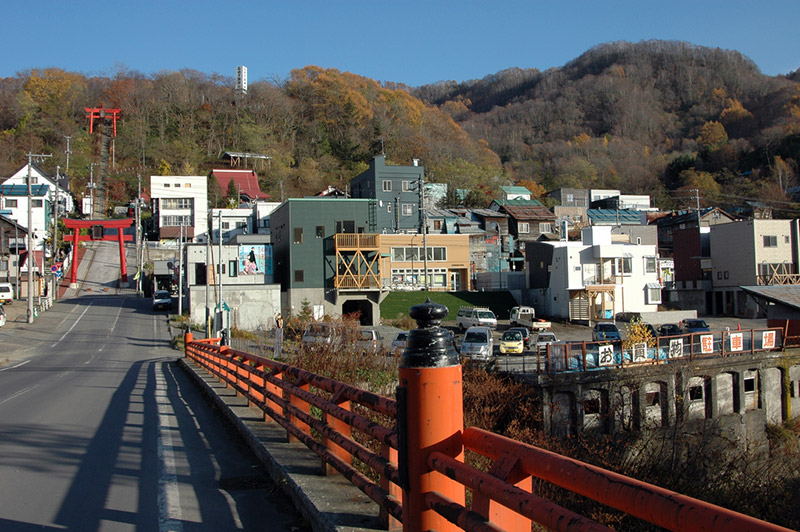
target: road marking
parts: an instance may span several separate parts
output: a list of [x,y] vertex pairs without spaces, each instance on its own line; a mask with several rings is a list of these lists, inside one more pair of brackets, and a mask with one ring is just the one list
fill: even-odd
[[36,384],[34,385],[19,391],[11,396],[7,398],[4,400],[0,401],[0,405],[1,405],[22,395],[38,387],[40,385]]
[[159,532],[183,532],[179,487],[177,481],[177,470],[175,462],[171,421],[173,417],[167,395],[167,387],[163,374],[157,370],[156,379],[156,400],[158,404],[158,416],[159,428],[158,447],[159,469],[158,492],[159,520]]
[[92,305],[94,301],[92,301],[75,321],[72,325],[62,336],[56,343],[52,344],[51,348],[52,347],[56,347],[72,330],[82,318],[86,313]]
[[0,369],[0,372],[6,371],[8,370],[17,368],[26,364],[30,362],[30,360],[26,360],[14,366],[12,366]]

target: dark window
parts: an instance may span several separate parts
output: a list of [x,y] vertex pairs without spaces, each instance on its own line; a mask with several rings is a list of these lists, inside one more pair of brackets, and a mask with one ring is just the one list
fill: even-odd
[[748,393],[755,392],[756,387],[755,384],[755,380],[754,376],[749,378],[745,378],[744,381],[744,389],[745,393]]
[[692,386],[689,390],[689,397],[691,401],[699,400],[703,400],[703,390],[702,386]]
[[336,233],[355,233],[355,220],[341,220],[336,222]]
[[296,244],[302,244],[303,242],[303,228],[299,227],[300,228],[297,227],[293,229],[293,243]]
[[207,285],[206,265],[205,263],[195,263],[195,285]]
[[295,270],[294,273],[294,282],[296,283],[300,283],[304,282],[304,270]]
[[763,247],[777,247],[777,236],[773,236],[765,235],[763,237]]
[[316,226],[315,234],[316,238],[324,238],[325,236],[325,227],[323,226]]

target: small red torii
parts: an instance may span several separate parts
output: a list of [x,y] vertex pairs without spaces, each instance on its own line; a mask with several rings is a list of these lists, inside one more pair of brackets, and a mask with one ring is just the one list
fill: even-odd
[[[70,283],[77,283],[77,278],[78,256],[77,252],[78,246],[80,241],[91,241],[96,240],[111,241],[118,240],[119,244],[121,272],[121,282],[128,282],[127,269],[124,248],[124,242],[133,242],[133,235],[125,235],[122,229],[133,226],[134,222],[133,218],[110,220],[78,220],[65,218],[64,221],[66,228],[73,229],[73,233],[67,237],[73,241],[71,272],[70,277]],[[105,235],[103,230],[96,235],[94,227],[99,227],[113,229],[117,229],[117,235]],[[80,228],[90,228],[90,235],[80,235]]]
[[122,109],[108,109],[100,107],[101,108],[85,108],[86,116],[90,121],[90,134],[93,133],[93,123],[95,118],[106,118],[110,112],[113,121],[113,137],[116,137],[117,127],[117,120]]

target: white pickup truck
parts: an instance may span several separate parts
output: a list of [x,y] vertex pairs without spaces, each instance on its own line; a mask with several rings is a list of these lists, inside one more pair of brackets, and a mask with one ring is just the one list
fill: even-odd
[[511,309],[510,316],[510,323],[512,327],[516,325],[526,327],[532,330],[541,331],[551,329],[551,322],[537,319],[533,308],[525,306],[516,306]]

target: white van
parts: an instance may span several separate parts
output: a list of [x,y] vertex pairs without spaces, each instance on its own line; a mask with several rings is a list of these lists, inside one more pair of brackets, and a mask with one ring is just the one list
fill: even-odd
[[461,345],[460,355],[474,360],[489,361],[493,355],[493,336],[492,329],[488,327],[477,326],[475,327],[470,327],[466,332]]
[[0,283],[0,304],[12,304],[14,297],[13,286],[9,283]]
[[462,307],[457,313],[456,326],[462,330],[475,326],[481,326],[493,328],[496,328],[497,324],[497,320],[495,314],[487,308],[482,308]]

